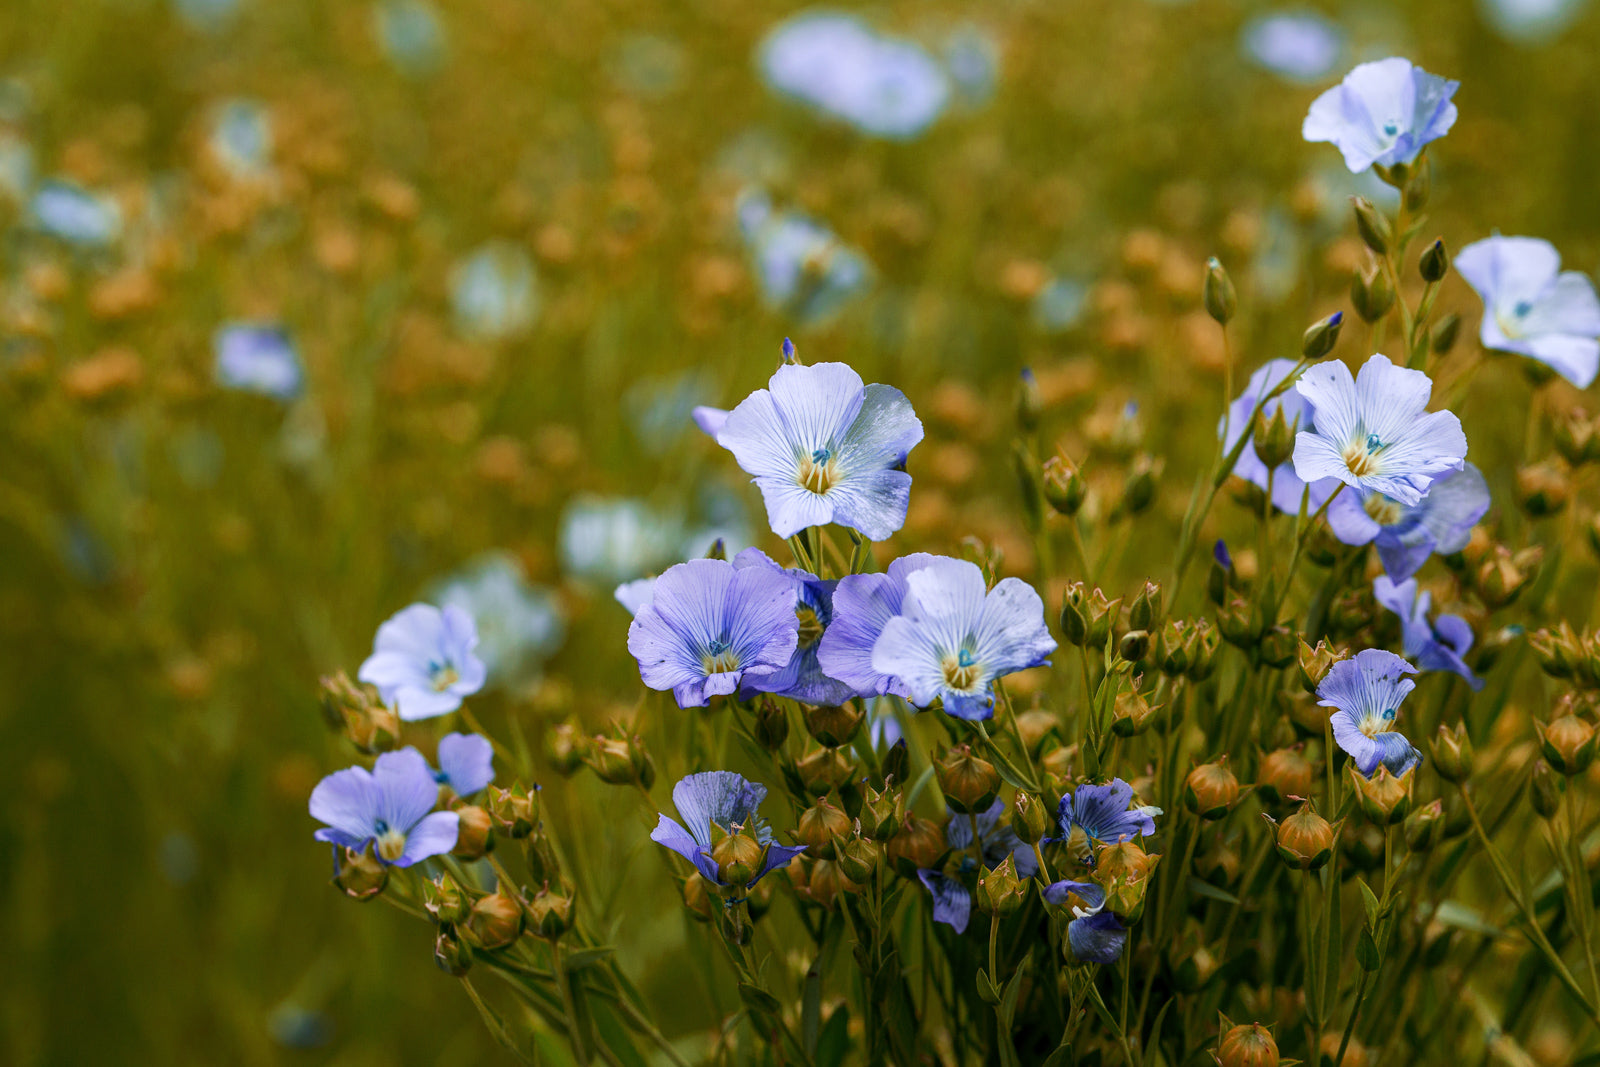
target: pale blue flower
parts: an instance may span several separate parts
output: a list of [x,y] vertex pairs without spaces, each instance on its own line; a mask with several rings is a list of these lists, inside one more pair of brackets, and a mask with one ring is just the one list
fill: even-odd
[[515,336],[525,331],[534,321],[539,309],[539,293],[532,263],[526,252],[510,242],[495,240],[481,246],[453,268],[450,281],[451,296],[457,328],[467,337],[501,339]]
[[490,680],[498,684],[514,684],[535,674],[541,661],[559,649],[565,635],[565,613],[553,590],[529,584],[521,564],[510,553],[492,552],[479,557],[431,589],[430,599],[442,607],[452,605],[462,608],[474,619],[480,640],[476,652],[485,665]]
[[1462,658],[1470,649],[1474,641],[1472,629],[1465,619],[1455,615],[1442,613],[1430,622],[1431,592],[1420,590],[1414,577],[1397,584],[1387,576],[1379,576],[1373,583],[1374,598],[1401,619],[1403,653],[1424,670],[1448,671],[1459,675],[1475,690],[1481,690],[1486,683],[1467,666]]
[[1403,735],[1392,730],[1402,701],[1416,685],[1407,675],[1415,674],[1417,669],[1395,654],[1381,649],[1365,649],[1352,658],[1334,663],[1317,689],[1320,705],[1335,709],[1330,715],[1334,740],[1353,759],[1360,773],[1370,778],[1381,764],[1397,777],[1418,764],[1422,756]]
[[909,698],[911,690],[897,678],[877,672],[872,663],[873,649],[890,619],[900,614],[907,589],[906,578],[910,573],[944,557],[923,553],[912,553],[890,562],[886,572],[854,574],[841,578],[833,595],[834,621],[822,638],[818,654],[822,669],[830,676],[854,688],[857,694],[864,697],[888,694]]
[[1316,12],[1281,12],[1255,17],[1244,25],[1240,38],[1241,51],[1257,65],[1292,82],[1306,83],[1319,81],[1333,70],[1344,50],[1344,34],[1337,24]]
[[31,211],[34,221],[43,232],[71,244],[87,247],[103,248],[114,243],[121,235],[123,223],[121,209],[111,197],[91,193],[74,184],[59,180],[49,180],[42,184],[33,197]]
[[281,327],[261,324],[235,323],[219,329],[213,338],[217,382],[228,388],[265,395],[281,401],[292,400],[300,394],[303,384],[303,372],[298,354],[288,335]]
[[1004,578],[988,592],[982,572],[971,562],[941,557],[909,573],[900,615],[890,618],[874,646],[871,665],[877,673],[898,678],[910,692],[910,701],[923,708],[940,699],[947,714],[970,721],[993,717],[993,683],[1007,674],[1045,664],[1056,645],[1045,624],[1041,598],[1030,586],[1016,578]]
[[993,95],[999,78],[1000,48],[993,36],[985,30],[970,24],[956,27],[945,39],[942,52],[945,69],[962,103],[968,106],[976,106],[986,103]]
[[1600,305],[1592,280],[1580,271],[1560,271],[1560,255],[1551,243],[1538,238],[1495,236],[1465,246],[1454,258],[1454,267],[1479,295],[1485,304],[1479,336],[1485,348],[1522,354],[1546,364],[1580,388],[1589,387],[1600,368]]
[[[1218,436],[1224,436],[1224,453],[1230,452],[1241,438],[1252,431],[1252,415],[1261,398],[1281,384],[1297,364],[1293,359],[1271,359],[1253,373],[1240,396],[1230,404],[1227,416],[1218,422]],[[1314,425],[1314,413],[1309,402],[1292,387],[1263,405],[1262,414],[1269,419],[1280,409],[1291,429],[1310,431]],[[1271,477],[1272,502],[1279,510],[1289,514],[1298,514],[1306,484],[1295,474],[1292,462],[1285,462],[1276,468]],[[1264,492],[1268,489],[1269,471],[1256,452],[1253,438],[1240,452],[1233,473],[1257,486]],[[1325,498],[1325,493],[1308,505],[1309,510],[1315,510]]]
[[258,102],[236,98],[219,105],[213,117],[209,146],[212,155],[230,175],[238,179],[260,178],[270,170],[273,147],[273,136],[269,114]]
[[1361,64],[1346,75],[1342,83],[1322,94],[1314,101],[1303,124],[1303,139],[1313,142],[1332,142],[1340,149],[1350,172],[1362,172],[1375,164],[1386,167],[1413,162],[1429,142],[1445,135],[1457,118],[1457,107],[1450,101],[1460,83],[1427,73],[1404,58],[1395,57]]
[[0,129],[0,196],[19,205],[26,203],[33,186],[35,160],[32,146],[22,137],[7,130]]
[[908,452],[923,438],[923,428],[905,395],[889,385],[865,385],[855,371],[841,362],[810,365],[782,365],[770,379],[768,388],[755,391],[730,413],[717,437],[762,491],[772,531],[785,539],[808,527],[835,523],[855,529],[872,541],[882,541],[904,525],[912,478],[903,469]]
[[1033,322],[1045,333],[1059,333],[1067,331],[1081,323],[1088,306],[1089,288],[1080,282],[1060,277],[1054,277],[1035,295],[1032,305]]
[[1339,541],[1352,545],[1375,544],[1388,577],[1401,582],[1415,574],[1432,554],[1448,555],[1464,548],[1476,523],[1483,517],[1490,505],[1489,489],[1481,473],[1469,462],[1459,471],[1447,471],[1433,481],[1419,503],[1407,506],[1377,492],[1358,489],[1343,491],[1327,508],[1327,522]]
[[834,618],[833,597],[838,581],[824,581],[803,570],[783,568],[757,548],[747,548],[733,559],[735,570],[752,567],[761,568],[786,576],[793,585],[796,595],[794,609],[798,623],[798,644],[789,663],[779,671],[747,679],[742,695],[764,692],[786,697],[811,705],[837,707],[856,695],[854,687],[828,676],[818,662],[819,644],[831,627]]
[[756,810],[769,792],[764,785],[750,782],[734,772],[710,771],[690,775],[680,780],[673,788],[673,801],[683,825],[661,813],[651,839],[690,860],[705,879],[715,885],[728,885],[720,877],[717,863],[712,859],[713,825],[726,834],[740,827],[767,847],[763,865],[745,885],[747,889],[771,871],[787,864],[805,850],[804,846],[784,846],[775,842],[770,828]]
[[737,569],[725,560],[698,559],[672,566],[655,581],[650,602],[639,609],[628,629],[628,648],[638,662],[642,680],[652,689],[672,691],[680,707],[705,706],[712,696],[734,694],[740,686],[787,668],[799,644],[796,584],[781,571],[758,566]]
[[641,609],[652,602],[655,577],[648,577],[620,584],[614,591],[614,597],[620,605],[626,609],[630,615],[636,616]]
[[339,771],[324,778],[312,792],[309,804],[310,814],[326,826],[316,831],[314,839],[361,851],[371,841],[379,861],[403,868],[430,857],[448,852],[456,845],[460,821],[454,812],[433,812],[438,794],[437,784],[425,758],[413,747],[380,755],[372,772],[358,766]]
[[757,64],[770,87],[873,136],[907,141],[923,133],[942,113],[951,95],[949,80],[937,61],[917,44],[877,33],[854,15],[810,12],[795,16],[777,26],[758,47]]
[[565,572],[576,577],[608,584],[633,579],[684,557],[680,550],[684,532],[679,518],[654,512],[643,500],[600,497],[584,494],[572,499],[562,513],[558,546]]
[[444,64],[447,51],[447,40],[437,10],[425,0],[384,0],[374,7],[374,23],[381,50],[398,71],[410,77],[418,77],[433,73]]
[[1315,426],[1297,434],[1293,460],[1296,473],[1306,483],[1334,477],[1354,488],[1381,493],[1405,505],[1415,505],[1437,477],[1447,471],[1463,469],[1467,443],[1458,418],[1452,412],[1427,412],[1432,383],[1424,372],[1395,366],[1382,354],[1374,354],[1355,379],[1342,361],[1331,359],[1305,370],[1295,388],[1313,406]]
[[1479,5],[1489,22],[1502,36],[1522,44],[1541,44],[1555,39],[1579,17],[1588,4],[1588,0],[1480,0]]
[[493,747],[490,741],[481,735],[452,732],[439,741],[437,749],[438,769],[432,773],[437,784],[448,787],[460,797],[466,798],[480,791],[494,780]]
[[1063,795],[1058,802],[1057,822],[1060,833],[1054,840],[1065,842],[1075,854],[1086,856],[1092,865],[1094,846],[1114,844],[1155,833],[1154,816],[1164,814],[1160,808],[1149,806],[1129,807],[1135,795],[1132,786],[1120,778],[1114,778],[1109,784],[1082,784],[1074,791]]
[[402,720],[411,721],[447,714],[459,708],[464,698],[480,691],[486,679],[486,666],[473,652],[478,640],[473,618],[458,606],[437,607],[419,602],[404,609],[379,626],[372,655],[362,664],[357,678],[377,687],[385,702],[394,706]]
[[807,325],[823,325],[871,286],[874,270],[861,252],[843,243],[830,229],[799,213],[775,210],[765,193],[754,191],[741,195],[737,207],[740,231],[752,264],[754,277],[767,305]]

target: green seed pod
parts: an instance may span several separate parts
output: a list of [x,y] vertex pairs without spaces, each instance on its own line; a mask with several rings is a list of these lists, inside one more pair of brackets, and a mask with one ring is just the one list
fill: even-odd
[[1425,282],[1436,283],[1443,279],[1449,269],[1450,261],[1441,238],[1436,240],[1426,248],[1420,257],[1419,270]]
[[1365,244],[1376,254],[1381,256],[1387,253],[1393,242],[1393,231],[1389,220],[1366,198],[1354,195],[1350,200],[1353,208],[1358,232]]

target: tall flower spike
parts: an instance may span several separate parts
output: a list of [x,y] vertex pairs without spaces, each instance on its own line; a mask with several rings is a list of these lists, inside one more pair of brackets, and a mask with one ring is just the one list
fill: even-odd
[[1548,241],[1527,237],[1504,237],[1496,235],[1464,247],[1454,260],[1455,268],[1482,298],[1485,308],[1479,335],[1484,348],[1523,354],[1549,366],[1581,389],[1591,385],[1600,366],[1600,302],[1590,277],[1578,271],[1560,271],[1560,254]]
[[1461,659],[1473,644],[1474,636],[1468,623],[1462,617],[1442,613],[1430,623],[1428,616],[1431,605],[1431,592],[1419,590],[1414,577],[1398,584],[1386,576],[1380,576],[1374,580],[1373,590],[1376,600],[1400,618],[1404,653],[1423,670],[1442,670],[1458,674],[1475,690],[1481,690],[1486,683]]
[[1312,367],[1304,373],[1295,388],[1315,409],[1315,429],[1298,433],[1293,461],[1297,475],[1306,483],[1334,477],[1352,487],[1382,494],[1408,506],[1417,504],[1436,478],[1446,471],[1463,469],[1468,446],[1458,418],[1448,411],[1427,412],[1432,383],[1424,372],[1394,366],[1384,355],[1374,354],[1354,379],[1343,363],[1335,359]]
[[395,706],[401,719],[411,721],[447,714],[459,708],[464,698],[481,690],[488,674],[484,663],[474,653],[478,639],[473,618],[458,606],[437,607],[418,603],[404,609],[379,626],[372,655],[359,667],[358,680],[377,686],[385,702]]
[[842,704],[855,695],[854,687],[828,675],[819,663],[819,647],[834,619],[835,582],[822,580],[802,570],[784,569],[758,549],[750,547],[737,555],[732,564],[736,570],[758,567],[787,577],[796,591],[797,646],[788,664],[771,674],[749,677],[742,688],[748,692],[765,692],[789,697],[812,705],[835,706]]
[[786,539],[807,527],[836,523],[852,528],[874,541],[886,539],[904,524],[912,477],[903,470],[907,454],[923,437],[923,428],[903,393],[887,385],[863,385],[860,375],[843,363],[823,363],[809,366],[784,365],[771,377],[769,388],[755,391],[730,413],[717,438],[761,489],[773,532]]
[[730,695],[742,684],[786,668],[799,645],[795,583],[783,572],[763,567],[736,568],[725,560],[697,559],[673,566],[656,579],[650,602],[639,608],[628,630],[628,648],[639,663],[641,678],[651,689],[672,690],[680,707],[705,706],[711,696]]
[[1381,649],[1366,649],[1349,659],[1333,664],[1317,691],[1320,706],[1332,708],[1331,721],[1335,741],[1353,759],[1361,774],[1370,778],[1381,764],[1397,776],[1421,762],[1421,755],[1402,734],[1391,730],[1403,700],[1416,683],[1405,675],[1415,674],[1417,669],[1395,654]]
[[425,758],[413,747],[379,755],[373,771],[353,766],[327,776],[314,788],[309,801],[310,815],[327,825],[315,833],[314,838],[359,851],[372,841],[377,858],[385,864],[406,867],[432,856],[449,852],[456,844],[460,822],[455,812],[433,812],[439,789]]
[[1042,600],[1030,586],[1016,578],[1004,578],[987,594],[982,572],[971,562],[940,557],[908,575],[902,614],[889,620],[873,648],[872,665],[876,672],[900,679],[908,689],[911,702],[924,708],[941,697],[946,713],[969,721],[993,717],[991,683],[1005,675],[1043,664],[1056,646],[1044,623]]
[[907,589],[906,576],[940,558],[926,553],[912,553],[892,561],[885,572],[849,575],[840,579],[833,593],[833,622],[823,634],[818,651],[819,664],[827,675],[853,687],[858,695],[866,697],[892,694],[907,699],[911,692],[898,678],[878,672],[872,665],[872,651],[889,620],[900,614]]
[[692,862],[701,875],[713,884],[727,885],[719,876],[718,864],[712,859],[713,826],[723,835],[740,828],[766,848],[761,863],[744,888],[752,886],[774,868],[787,865],[793,857],[806,851],[804,846],[793,847],[774,844],[771,829],[756,811],[767,794],[767,788],[730,771],[711,771],[686,776],[673,787],[673,801],[683,825],[662,813],[650,838]]
[[1326,518],[1335,536],[1343,543],[1357,546],[1374,542],[1388,577],[1399,583],[1415,574],[1432,554],[1447,555],[1461,550],[1468,542],[1473,527],[1489,509],[1490,497],[1486,482],[1476,466],[1465,462],[1461,471],[1447,471],[1432,482],[1423,498],[1414,505],[1404,505],[1376,491],[1358,490],[1343,492],[1330,503]]
[[1443,136],[1457,119],[1457,108],[1451,100],[1460,83],[1427,73],[1404,58],[1394,57],[1358,65],[1340,83],[1317,98],[1303,123],[1302,135],[1307,142],[1333,142],[1340,150],[1351,173],[1361,173],[1374,165],[1387,166],[1412,163],[1428,143]]

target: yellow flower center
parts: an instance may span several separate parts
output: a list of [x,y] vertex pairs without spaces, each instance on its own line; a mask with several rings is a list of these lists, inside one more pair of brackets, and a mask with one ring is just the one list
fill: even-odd
[[1342,458],[1350,472],[1358,478],[1375,472],[1377,468],[1377,454],[1387,447],[1375,434],[1367,434],[1364,439],[1358,438],[1347,445],[1342,454]]
[[707,676],[739,670],[740,657],[728,642],[719,639],[713,641],[702,654],[702,667]]
[[957,653],[944,656],[941,666],[946,685],[952,690],[963,691],[969,690],[977,681],[981,672],[974,656],[969,650],[963,649]]
[[379,831],[376,837],[376,850],[379,857],[386,862],[393,863],[399,859],[404,852],[407,840],[405,835],[397,830],[389,827],[380,821],[377,827]]
[[452,666],[447,664],[435,668],[431,671],[430,678],[431,686],[435,692],[443,692],[459,680],[459,672]]
[[1364,503],[1364,508],[1369,517],[1381,525],[1387,526],[1397,524],[1403,516],[1403,507],[1397,502],[1380,494],[1374,493],[1369,495]]
[[837,461],[829,448],[823,447],[817,449],[808,456],[801,457],[796,476],[797,485],[819,495],[825,494],[840,480]]
[[798,647],[803,648],[808,648],[816,644],[823,634],[824,628],[815,610],[810,605],[800,604],[796,609],[796,615],[799,621],[798,638]]

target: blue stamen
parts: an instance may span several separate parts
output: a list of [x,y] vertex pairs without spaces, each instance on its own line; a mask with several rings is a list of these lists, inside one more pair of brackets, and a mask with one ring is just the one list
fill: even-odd
[[384,819],[379,819],[374,821],[374,828],[378,837],[388,833],[389,829],[388,825]]
[[716,638],[711,641],[707,650],[713,655],[720,655],[728,651],[731,647],[731,642],[721,638]]
[[1381,441],[1376,434],[1368,434],[1366,441],[1366,448],[1369,453],[1376,453],[1386,447]]
[[819,465],[827,463],[831,458],[831,452],[827,447],[822,447],[815,450],[812,454],[812,462]]
[[1387,123],[1383,128],[1386,136],[1395,136],[1398,131],[1398,126],[1394,123]]
[[958,652],[957,661],[959,667],[966,668],[975,665],[976,659],[973,653],[967,649],[963,649]]
[[1532,306],[1529,301],[1519,301],[1514,307],[1514,315],[1519,318],[1524,317],[1531,312]]

